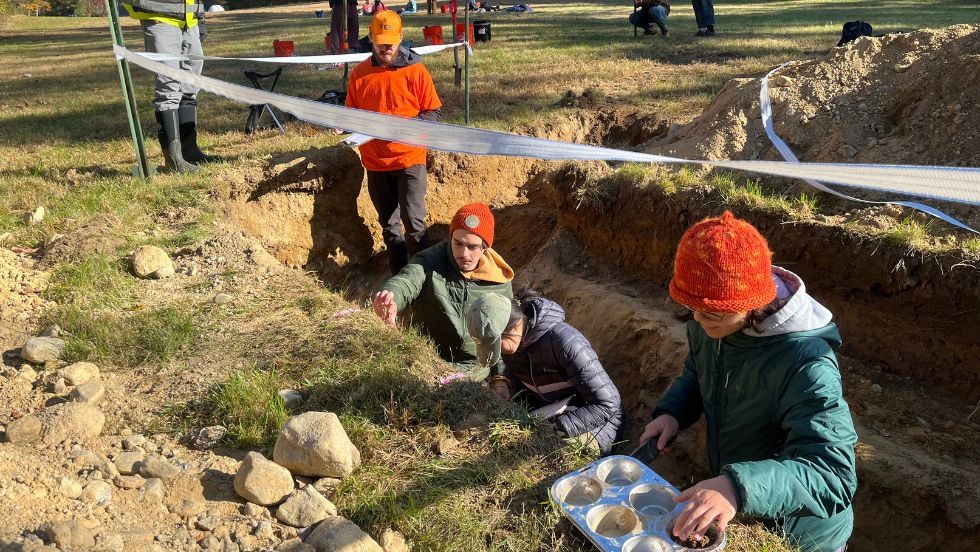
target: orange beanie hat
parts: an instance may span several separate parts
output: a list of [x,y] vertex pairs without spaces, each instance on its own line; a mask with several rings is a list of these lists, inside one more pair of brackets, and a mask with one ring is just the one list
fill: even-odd
[[488,247],[492,247],[494,236],[495,220],[488,206],[484,203],[476,202],[461,207],[454,216],[450,224],[449,234],[451,238],[456,229],[464,229],[481,237],[486,243]]
[[763,307],[776,299],[776,289],[772,277],[771,252],[764,237],[748,222],[736,218],[727,210],[719,217],[706,219],[689,228],[682,237],[677,250],[674,266],[674,276],[669,285],[670,296],[678,303],[696,310],[727,313],[744,312]]

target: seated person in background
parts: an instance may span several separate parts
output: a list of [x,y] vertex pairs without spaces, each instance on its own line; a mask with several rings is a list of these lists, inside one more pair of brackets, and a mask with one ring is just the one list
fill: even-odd
[[493,376],[492,388],[500,398],[510,399],[512,385],[527,393],[526,397],[532,408],[538,408],[532,414],[552,421],[559,432],[588,446],[594,443],[602,453],[608,453],[623,429],[625,416],[618,389],[603,368],[589,341],[578,330],[564,321],[564,310],[556,303],[525,289],[514,301],[497,294],[485,294],[471,304],[467,312],[467,328],[476,344],[479,360],[493,366],[496,373],[506,372],[507,376]]
[[511,282],[515,273],[492,248],[495,225],[493,215],[484,203],[472,203],[459,209],[450,223],[450,240],[420,251],[398,274],[389,279],[375,296],[373,303],[376,314],[389,325],[394,325],[398,313],[412,307],[412,323],[416,325],[434,341],[441,357],[456,366],[457,370],[473,381],[482,381],[488,378],[490,367],[477,362],[476,346],[466,330],[465,313],[470,304],[487,293],[501,294],[509,299],[513,294]]
[[667,18],[670,12],[670,4],[665,0],[634,0],[634,4],[637,9],[629,16],[629,23],[636,27],[644,28],[644,35],[653,35],[657,33],[652,29],[652,24],[656,24],[664,37],[669,36],[669,30],[667,24]]
[[409,0],[405,7],[398,9],[396,13],[403,14],[413,14],[417,13],[417,4],[416,0]]

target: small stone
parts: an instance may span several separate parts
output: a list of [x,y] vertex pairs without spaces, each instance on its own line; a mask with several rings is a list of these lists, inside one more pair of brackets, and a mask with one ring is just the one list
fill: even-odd
[[316,526],[305,542],[311,545],[317,550],[325,550],[357,552],[385,552],[374,540],[351,521],[343,517],[335,516],[326,519]]
[[174,269],[172,261],[167,253],[160,248],[155,246],[146,245],[138,248],[134,251],[132,259],[132,265],[134,274],[141,278],[150,278],[161,279],[174,275]]
[[124,552],[125,548],[125,542],[121,534],[108,534],[103,537],[98,548],[103,552]]
[[167,461],[164,457],[157,455],[152,455],[139,464],[138,473],[147,479],[157,478],[167,482],[174,481],[181,473],[181,469]]
[[771,80],[772,85],[776,87],[787,87],[792,85],[793,81],[789,76],[780,75]]
[[217,445],[228,433],[228,429],[222,425],[204,427],[200,429],[191,440],[193,446],[198,449],[203,450],[209,449]]
[[203,502],[191,499],[185,499],[171,507],[171,512],[185,518],[189,518],[197,516],[205,510],[206,506]]
[[214,531],[217,527],[219,523],[217,517],[204,517],[196,520],[195,524],[195,528],[201,531],[210,532]]
[[86,485],[80,498],[84,501],[90,504],[100,506],[108,503],[112,498],[112,489],[110,485],[104,481],[99,480],[95,480]]
[[82,403],[63,403],[49,408],[39,415],[42,422],[42,437],[45,443],[53,445],[69,440],[76,441],[84,441],[94,439],[101,434],[105,421],[105,417],[97,407]]
[[122,442],[123,449],[127,451],[131,451],[138,447],[143,446],[146,442],[146,438],[141,434],[137,434],[126,437]]
[[313,486],[309,485],[301,489],[296,490],[276,511],[276,519],[283,523],[297,528],[309,526],[330,516],[334,516],[338,513],[336,508],[329,500],[323,497]]
[[133,475],[139,472],[139,465],[144,459],[144,455],[141,453],[133,451],[120,453],[115,459],[115,465],[120,474],[125,475]]
[[912,64],[909,62],[902,62],[894,65],[894,71],[897,73],[903,73],[907,71],[911,68]]
[[876,383],[871,386],[871,391],[876,394],[880,394],[883,390],[882,386]]
[[279,396],[282,398],[287,409],[294,409],[303,403],[303,396],[298,391],[291,389],[283,389],[278,392]]
[[266,507],[249,502],[248,502],[243,505],[242,510],[243,514],[251,518],[269,518],[269,511]]
[[161,479],[153,478],[147,480],[144,484],[141,494],[142,499],[151,503],[162,503],[165,493],[165,485]]
[[101,403],[105,397],[105,387],[100,383],[96,381],[90,381],[76,387],[71,392],[69,396],[70,400],[74,402],[95,405]]
[[445,455],[452,451],[459,445],[459,441],[452,436],[448,436],[440,439],[433,446],[433,452],[441,456]]
[[390,529],[386,529],[381,536],[379,543],[385,552],[411,552],[404,537],[401,533]]
[[120,488],[129,490],[142,488],[145,480],[141,477],[137,475],[120,475],[113,478],[113,484]]
[[76,499],[80,497],[83,491],[81,483],[70,478],[64,477],[58,481],[58,491],[64,496],[71,499]]
[[83,384],[100,378],[100,371],[97,365],[89,362],[79,362],[70,365],[59,371],[60,375],[65,378],[68,384],[75,386]]
[[218,305],[224,305],[231,302],[233,298],[230,294],[224,293],[219,293],[213,298],[213,302]]
[[95,545],[95,540],[90,529],[78,520],[73,520],[69,522],[55,522],[48,525],[47,530],[48,540],[62,550],[87,550],[91,548]]
[[32,211],[25,214],[24,219],[25,224],[30,225],[35,225],[39,223],[44,219],[46,215],[46,211],[43,206],[39,206]]
[[20,370],[17,377],[31,383],[35,382],[38,378],[38,374],[34,369],[29,366],[27,366]]
[[854,157],[857,153],[857,149],[852,146],[848,144],[844,144],[841,149],[842,153],[848,157]]
[[6,430],[6,440],[11,443],[16,444],[24,444],[36,442],[42,437],[42,423],[35,415],[27,415],[8,423]]
[[245,457],[234,479],[234,488],[237,494],[250,502],[266,506],[275,505],[284,500],[292,491],[294,487],[292,476],[288,470],[280,465],[267,459],[257,452],[250,452]]
[[275,538],[275,534],[272,523],[267,521],[261,521],[257,523],[257,524],[253,532],[254,535],[262,539],[271,539]]
[[341,479],[328,477],[324,477],[319,479],[313,484],[314,488],[324,496],[328,498],[333,497],[342,481]]
[[25,360],[34,364],[42,364],[50,360],[57,360],[64,351],[66,344],[64,340],[58,338],[48,337],[34,337],[27,341],[21,351],[21,357]]
[[66,384],[65,378],[57,378],[53,383],[51,388],[53,393],[57,395],[65,395],[68,391],[67,382]]

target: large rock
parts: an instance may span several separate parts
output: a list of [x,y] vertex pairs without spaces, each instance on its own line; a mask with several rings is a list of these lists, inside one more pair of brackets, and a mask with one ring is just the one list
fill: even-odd
[[80,385],[71,391],[69,397],[72,402],[96,405],[102,402],[105,397],[105,387],[100,383],[96,381],[90,381]]
[[132,259],[133,271],[139,278],[153,278],[160,279],[168,277],[174,274],[174,269],[172,261],[168,254],[159,247],[147,245],[139,247],[134,251]]
[[11,443],[18,444],[32,443],[40,439],[42,434],[42,422],[35,416],[29,414],[9,423],[6,428],[6,440]]
[[76,551],[87,550],[91,548],[95,545],[95,540],[91,530],[78,520],[64,521],[50,523],[47,527],[47,533],[49,541],[62,550],[69,550]]
[[105,417],[97,407],[91,405],[79,403],[65,403],[48,408],[39,415],[43,426],[42,437],[45,443],[56,444],[68,440],[78,441],[93,439],[101,434],[105,421]]
[[21,350],[21,357],[27,361],[36,364],[42,364],[46,361],[58,359],[65,349],[66,344],[64,340],[51,337],[35,337],[28,340]]
[[305,541],[307,545],[312,545],[317,552],[384,552],[380,545],[351,521],[343,517],[335,516],[326,519],[317,526]]
[[80,362],[69,365],[58,372],[64,378],[69,385],[77,386],[100,378],[100,372],[98,366],[89,362]]
[[292,476],[286,468],[267,459],[258,452],[250,452],[245,457],[234,479],[234,486],[236,493],[250,502],[265,506],[275,505],[282,501],[293,491],[294,485]]
[[112,497],[112,488],[109,483],[101,480],[93,480],[85,486],[80,497],[83,501],[89,504],[99,506],[103,505],[111,501]]
[[321,412],[307,412],[289,419],[281,430],[274,447],[273,456],[275,462],[287,468],[294,474],[307,476],[343,478],[351,474],[360,463],[360,454],[349,439],[337,416],[333,413]]
[[178,467],[171,463],[165,458],[159,455],[150,455],[138,465],[138,474],[147,479],[152,479],[156,478],[168,483],[174,480],[181,474],[182,470]]
[[337,510],[335,505],[322,495],[310,484],[300,489],[295,490],[292,494],[276,511],[276,519],[285,524],[299,528],[306,527],[331,516],[337,516]]

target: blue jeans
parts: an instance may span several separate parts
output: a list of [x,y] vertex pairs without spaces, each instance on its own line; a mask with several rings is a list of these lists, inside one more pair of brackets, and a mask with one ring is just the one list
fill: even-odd
[[714,10],[712,0],[692,0],[692,4],[695,14],[697,25],[699,29],[704,29],[710,26],[713,26],[715,22],[714,17]]
[[655,24],[659,27],[661,31],[668,31],[667,20],[667,14],[664,6],[657,6],[653,6],[644,12],[643,10],[639,10],[632,13],[629,18],[629,23],[634,26],[649,29],[651,24]]

